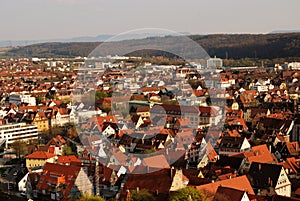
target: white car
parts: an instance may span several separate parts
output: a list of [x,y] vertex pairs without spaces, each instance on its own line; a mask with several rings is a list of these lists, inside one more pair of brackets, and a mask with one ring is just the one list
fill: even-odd
[[24,191],[19,194],[24,197],[26,196],[26,191]]

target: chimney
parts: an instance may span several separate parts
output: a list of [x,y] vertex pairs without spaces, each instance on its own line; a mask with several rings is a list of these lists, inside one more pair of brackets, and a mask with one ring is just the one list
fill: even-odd
[[174,177],[173,176],[174,168],[172,165],[170,173],[170,178]]
[[262,194],[260,193],[260,189],[258,189],[257,195],[258,195]]

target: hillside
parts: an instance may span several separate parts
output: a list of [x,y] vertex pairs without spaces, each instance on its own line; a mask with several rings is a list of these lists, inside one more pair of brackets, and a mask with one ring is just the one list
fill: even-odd
[[[195,35],[189,36],[202,46],[207,51],[210,56],[216,56],[225,59],[237,59],[248,58],[263,59],[286,58],[294,57],[295,58],[300,58],[300,33],[286,33],[282,34],[227,34],[205,35]],[[56,42],[54,43],[45,43],[26,46],[24,47],[14,48],[6,52],[1,56],[16,56],[39,57],[63,57],[86,56],[101,43],[99,42],[85,42],[63,43]]]

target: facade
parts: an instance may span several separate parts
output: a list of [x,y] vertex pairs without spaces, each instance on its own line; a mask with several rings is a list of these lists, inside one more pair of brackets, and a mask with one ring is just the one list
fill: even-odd
[[223,67],[223,63],[222,59],[218,58],[216,58],[216,56],[213,58],[211,58],[207,60],[207,68],[221,68]]
[[220,122],[222,118],[221,109],[219,107],[215,106],[200,106],[199,109],[200,113],[200,117],[199,117],[201,126],[202,125],[216,125]]
[[219,145],[219,154],[222,155],[227,155],[234,154],[251,151],[251,146],[247,139],[244,137],[238,137],[224,136],[221,140],[221,141]]
[[85,172],[81,167],[69,165],[63,165],[47,163],[45,165],[39,181],[37,185],[38,192],[43,195],[50,196],[52,200],[66,200],[69,198],[75,198],[80,196],[85,193],[91,195],[93,191],[93,185]]
[[270,194],[276,194],[278,195],[290,197],[291,195],[291,183],[284,169],[281,165],[273,164],[261,163],[253,162],[251,165],[248,175],[247,175],[255,191],[261,195]]
[[28,105],[33,106],[37,105],[36,104],[36,98],[31,96],[32,95],[25,95],[13,94],[9,96],[9,103],[15,104],[17,105],[21,103],[28,103]]
[[38,138],[38,129],[36,125],[28,125],[24,123],[16,123],[18,124],[14,124],[2,125],[0,127],[0,139],[4,139],[6,141],[5,143],[6,147],[11,144],[17,140],[26,141],[33,140],[37,140]]
[[189,119],[189,120],[194,127],[198,127],[199,123],[199,118],[200,112],[198,107],[194,106],[186,106],[172,105],[168,105],[164,104],[160,105],[156,104],[158,105],[154,105],[151,110],[151,118],[153,119],[156,117],[165,117],[165,116],[173,118]]
[[46,117],[44,112],[35,112],[37,113],[33,113],[33,119],[32,124],[37,126],[39,132],[41,132],[49,130],[49,119]]
[[45,145],[48,147],[48,151],[57,155],[63,155],[63,151],[64,147],[67,142],[62,136],[58,135],[57,136],[49,140],[49,142]]
[[220,185],[217,190],[215,195],[213,201],[227,200],[234,201],[250,201],[250,199],[247,193],[247,191],[246,189],[244,190],[243,191],[232,188],[229,188],[223,187]]
[[44,166],[46,162],[54,163],[56,160],[56,155],[52,153],[40,151],[36,151],[31,154],[26,156],[26,166],[29,170],[30,169],[40,168]]

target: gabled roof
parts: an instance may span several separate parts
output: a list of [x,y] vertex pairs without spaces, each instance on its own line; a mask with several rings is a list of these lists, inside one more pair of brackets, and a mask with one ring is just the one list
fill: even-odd
[[219,147],[220,148],[227,148],[236,149],[240,149],[244,141],[245,137],[237,137],[226,136],[222,137]]
[[243,191],[237,189],[231,188],[220,186],[219,186],[214,197],[213,201],[219,201],[223,200],[234,201],[241,201],[245,193],[247,193],[247,192],[243,190]]
[[253,195],[255,194],[251,185],[249,181],[245,175],[243,176],[237,177],[230,179],[219,181],[203,185],[197,186],[196,187],[199,191],[204,193],[209,196],[207,197],[211,200],[212,200],[215,193],[216,193],[219,186],[226,187],[248,192],[248,193]]
[[234,169],[239,170],[240,167],[243,161],[243,157],[238,157],[237,155],[225,156],[221,155],[219,159],[216,164],[216,165],[221,166],[229,166]]
[[285,170],[286,169],[290,169],[291,171],[291,173],[297,174],[299,172],[300,168],[300,159],[296,159],[293,157],[291,158],[286,158],[286,161],[285,161],[281,163]]
[[281,170],[282,170],[282,165],[273,164],[263,163],[253,162],[251,165],[247,177],[248,175],[249,180],[253,186],[254,187],[262,188],[271,187],[275,187],[279,178]]
[[208,117],[212,116],[216,116],[218,112],[216,108],[212,106],[201,106],[199,107],[200,115],[201,116]]
[[26,156],[25,158],[28,159],[44,159],[44,160],[52,158],[56,156],[55,154],[47,152],[41,151],[37,151],[33,152],[33,153]]
[[248,158],[248,159],[250,163],[255,162],[268,163],[277,162],[274,159],[274,158],[268,149],[266,145],[267,144],[262,144],[264,145],[260,145],[252,147],[252,151],[250,152],[245,152],[243,153],[246,158]]
[[63,197],[67,197],[72,189],[78,174],[80,172],[81,168],[82,167],[76,166],[71,166],[56,164],[50,163],[46,163],[44,167],[43,171],[40,177],[39,184],[38,182],[37,187],[41,192],[43,189],[49,191],[53,188],[53,186],[65,185],[65,188],[62,188],[63,196]]
[[66,144],[67,141],[61,136],[60,135],[56,135],[58,136],[54,137],[50,140],[49,141],[47,144],[47,146],[54,145],[58,147],[62,146],[62,145]]
[[59,164],[66,164],[77,165],[81,165],[81,160],[79,160],[75,155],[71,155],[69,156],[58,156],[58,160],[57,160]]
[[170,166],[164,155],[155,155],[157,156],[153,156],[145,158],[143,160],[144,165],[149,167],[156,168],[170,168]]
[[274,194],[270,200],[271,201],[300,201],[300,199],[298,198],[293,197],[289,197],[278,195],[275,194],[275,196]]
[[172,184],[173,178],[175,174],[175,170],[169,169],[162,169],[157,171],[145,174],[129,174],[125,184],[123,190],[122,194],[125,195],[126,190],[136,190],[137,188],[141,189],[145,189],[149,191],[149,192],[153,194],[157,194],[157,200],[159,200],[164,201],[168,199],[169,192]]
[[210,160],[211,161],[215,161],[218,155],[213,147],[209,141],[206,145],[205,149],[206,151],[207,156]]
[[291,156],[292,155],[297,155],[298,157],[299,153],[299,142],[286,142],[286,146]]
[[267,114],[268,109],[264,108],[251,108],[251,113],[250,117],[253,118],[258,114]]

